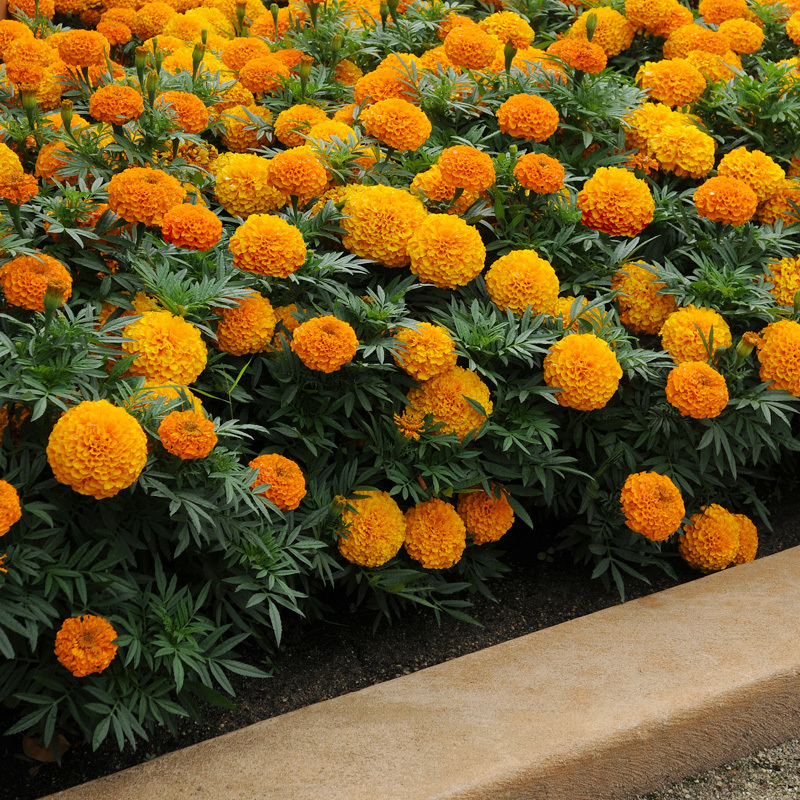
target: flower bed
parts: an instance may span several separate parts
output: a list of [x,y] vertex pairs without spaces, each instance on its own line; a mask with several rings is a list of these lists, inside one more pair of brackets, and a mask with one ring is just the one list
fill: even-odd
[[246,638],[267,649],[280,640],[283,615],[324,615],[323,592],[334,588],[390,617],[412,602],[464,619],[468,590],[483,591],[505,569],[495,544],[513,524],[554,517],[568,523],[561,544],[624,593],[624,581],[678,553],[699,571],[724,569],[756,557],[758,524],[768,522],[764,491],[782,476],[782,455],[799,448],[790,425],[800,387],[798,188],[798,11],[731,0],[704,0],[694,11],[673,0],[637,0],[580,11],[554,0],[491,8],[417,2],[272,5],[220,0],[99,4],[11,0],[13,19],[0,22],[2,228],[0,527],[5,554],[0,585],[0,698],[15,705],[21,718],[11,729],[57,744],[56,732],[77,728],[97,748],[109,735],[123,748],[233,692],[229,675],[264,676],[234,654]]

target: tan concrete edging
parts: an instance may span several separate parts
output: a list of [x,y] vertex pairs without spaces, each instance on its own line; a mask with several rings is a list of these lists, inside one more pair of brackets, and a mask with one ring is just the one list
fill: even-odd
[[628,797],[800,734],[800,546],[779,554],[546,629],[403,677],[273,718],[55,795],[50,800],[176,800],[186,798],[217,800],[540,800],[599,800]]

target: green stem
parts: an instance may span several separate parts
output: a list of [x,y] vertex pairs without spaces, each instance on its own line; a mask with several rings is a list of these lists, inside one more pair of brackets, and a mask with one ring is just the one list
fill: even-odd
[[20,237],[25,237],[25,233],[22,227],[21,218],[20,205],[12,202],[6,199],[5,203],[14,226],[15,230]]

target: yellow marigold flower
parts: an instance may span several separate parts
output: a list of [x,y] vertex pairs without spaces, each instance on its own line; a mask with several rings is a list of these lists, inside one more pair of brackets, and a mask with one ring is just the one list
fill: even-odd
[[680,491],[669,477],[652,471],[629,474],[622,488],[620,499],[622,511],[626,518],[627,527],[653,541],[664,541],[678,529],[685,514],[685,507]]
[[514,168],[514,175],[522,187],[538,194],[552,194],[562,189],[564,185],[565,171],[562,165],[556,159],[541,153],[529,153],[520,157]]
[[281,278],[287,277],[301,267],[305,261],[307,250],[301,233],[297,228],[279,217],[263,214],[252,214],[243,224],[238,227],[229,242],[229,249],[233,254],[233,264],[240,269],[266,276]]
[[[455,201],[456,187],[444,179],[439,165],[433,165],[429,169],[419,173],[412,180],[409,190],[412,194],[429,203],[450,202]],[[460,196],[446,212],[452,214],[460,214],[467,210],[478,198],[479,193],[463,190]]]
[[279,8],[276,33],[275,22],[271,14],[265,14],[257,18],[252,24],[249,29],[250,36],[267,39],[273,42],[277,42],[282,39],[288,30],[292,21],[292,13],[289,7]]
[[58,40],[58,53],[61,60],[67,65],[81,67],[90,67],[100,65],[104,65],[110,48],[108,40],[101,34],[95,31],[73,29],[65,32]]
[[718,176],[738,179],[748,185],[755,193],[760,203],[764,201],[781,189],[786,178],[783,168],[761,150],[748,151],[745,147],[739,147],[726,154],[721,160],[717,168]]
[[774,283],[771,293],[780,305],[793,307],[795,295],[800,289],[800,256],[787,257],[768,264],[769,273],[764,276],[767,281]]
[[474,147],[463,145],[457,145],[443,149],[439,157],[437,163],[442,179],[453,187],[480,194],[494,184],[496,178],[494,166],[490,156]]
[[625,169],[613,167],[609,168],[601,167],[596,170],[594,174],[584,185],[577,198],[577,204],[582,213],[581,222],[589,228],[614,235],[631,237],[637,235],[652,221],[654,213],[654,200],[646,182]]
[[49,287],[55,287],[62,291],[62,303],[71,296],[72,284],[72,277],[61,262],[42,252],[34,255],[24,255],[15,257],[0,267],[0,285],[9,304],[29,310],[43,312],[45,295]]
[[747,18],[749,10],[746,0],[701,0],[698,7],[699,12],[703,17],[705,22],[711,25],[719,25],[725,21],[738,18]]
[[786,25],[786,34],[796,45],[800,45],[800,11],[796,11],[788,18]]
[[297,326],[293,334],[291,347],[306,367],[326,373],[337,371],[352,360],[357,351],[358,341],[354,329],[349,324],[330,315],[312,318]]
[[448,569],[460,560],[466,545],[466,529],[464,523],[454,507],[438,498],[431,498],[408,510],[405,515],[406,527],[405,549],[410,557],[419,562],[427,569]]
[[607,61],[606,53],[599,44],[581,39],[562,39],[551,44],[547,49],[547,53],[556,56],[569,66],[580,71],[592,74],[598,74],[606,67]]
[[404,541],[406,533],[406,525],[403,513],[392,497],[386,492],[373,490],[359,492],[360,496],[346,501],[355,511],[343,508],[341,513],[342,521],[337,542],[339,551],[348,561],[366,567],[377,567],[386,563],[398,553]]
[[[430,413],[435,423],[444,423],[439,433],[455,433],[461,441],[469,432],[480,428],[493,410],[489,389],[476,373],[456,366],[433,377],[408,393],[407,413],[415,412],[423,418]],[[476,402],[485,410],[484,415],[468,404],[466,397]]]
[[679,536],[679,552],[689,566],[707,573],[724,569],[732,564],[739,550],[740,540],[740,523],[728,510],[717,504],[701,507],[701,513],[691,515],[689,524],[684,526],[684,533]]
[[102,617],[88,614],[65,619],[56,635],[55,651],[58,661],[77,678],[104,671],[115,658],[118,648],[113,642],[118,634],[111,624]]
[[[573,321],[572,314],[572,307],[577,298],[574,296],[562,296],[557,298],[555,311],[551,316],[555,319],[561,317],[564,329],[571,328],[576,332],[578,331],[578,322],[581,317],[580,311]],[[581,312],[589,301],[582,296],[581,301]]]
[[304,205],[312,199],[321,195],[326,189],[328,182],[327,174],[324,166],[309,147],[298,147],[276,154],[270,162],[270,181],[275,188],[286,195],[297,197],[300,205]]
[[713,221],[736,226],[744,224],[752,218],[756,211],[758,199],[755,193],[748,184],[735,178],[720,176],[708,179],[695,191],[693,199],[699,216],[707,218]]
[[443,41],[450,32],[452,30],[457,27],[468,26],[472,26],[476,24],[470,17],[452,12],[438,22],[438,27],[436,35],[439,40]]
[[269,348],[277,322],[275,312],[269,300],[256,293],[237,300],[237,306],[221,310],[222,318],[217,325],[217,345],[219,349],[237,356],[265,351]]
[[758,535],[756,527],[752,521],[745,514],[733,514],[739,525],[739,548],[735,557],[731,565],[735,566],[751,562],[755,559],[758,547]]
[[262,119],[264,123],[269,124],[272,120],[272,114],[267,108],[254,104],[246,106],[237,105],[225,110],[219,118],[224,126],[222,141],[228,149],[236,153],[245,153],[266,145],[269,141],[269,134],[265,132],[260,134],[250,116]]
[[457,359],[454,342],[447,330],[441,326],[421,321],[414,327],[403,328],[395,337],[401,345],[394,355],[395,363],[417,381],[427,380],[454,367]]
[[200,133],[208,127],[209,121],[209,112],[202,100],[192,93],[179,91],[168,91],[160,94],[156,101],[156,105],[165,109],[167,113],[175,122],[176,128],[186,133]]
[[515,250],[501,257],[492,264],[485,277],[486,286],[492,300],[502,312],[508,309],[521,316],[529,306],[532,315],[543,314],[556,314],[559,289],[559,280],[550,262],[541,258],[535,250]]
[[411,263],[408,248],[410,240],[427,214],[422,202],[416,197],[404,190],[381,185],[366,187],[347,198],[343,210],[346,218],[341,221],[342,227],[347,231],[342,240],[343,245],[353,254],[370,259],[389,267],[399,267]]
[[176,14],[175,9],[163,2],[153,2],[142,5],[135,15],[131,27],[134,34],[144,41],[162,33],[169,22]]
[[276,328],[279,323],[288,333],[293,334],[300,323],[294,315],[299,310],[295,303],[289,305],[276,307],[275,306],[274,311],[276,322]]
[[671,172],[680,177],[702,178],[714,167],[716,143],[712,137],[693,126],[686,125],[678,127],[668,127],[649,141],[650,153],[659,163],[662,171]]
[[719,25],[719,33],[728,38],[731,50],[737,53],[752,54],[759,50],[764,42],[765,34],[761,27],[752,21],[737,18],[724,21]]
[[59,418],[50,435],[47,448],[47,459],[56,480],[69,486],[79,494],[92,496],[97,499],[112,497],[136,481],[147,460],[147,437],[139,422],[124,409],[113,405],[106,400],[84,401],[73,407]]
[[605,406],[617,390],[622,371],[615,354],[607,342],[593,334],[569,334],[551,346],[543,364],[545,381],[548,386],[560,389],[554,396],[560,405],[583,411],[599,409]]
[[24,174],[24,172],[19,156],[6,145],[0,142],[0,174],[7,176],[18,175]]
[[279,509],[284,511],[296,509],[307,493],[305,480],[302,470],[296,462],[281,455],[272,453],[258,456],[249,462],[248,466],[258,470],[258,474],[250,488],[268,484],[270,488],[257,494],[264,497]]
[[124,23],[118,20],[109,19],[107,20],[101,20],[96,27],[97,32],[102,34],[108,40],[110,45],[120,45],[129,42],[133,34],[131,28]]
[[354,102],[360,106],[369,105],[369,103],[391,98],[413,99],[413,92],[404,81],[402,76],[397,70],[390,68],[382,68],[367,73],[357,80],[354,86]]
[[356,133],[353,127],[345,123],[327,119],[312,126],[308,132],[308,136],[313,140],[317,142],[331,143],[336,138],[343,142],[347,142],[351,137],[356,139]]
[[[6,534],[14,524],[20,520],[22,512],[18,493],[14,486],[4,480],[0,480],[0,536]],[[6,418],[9,416],[6,410]]]
[[507,493],[502,487],[492,486],[493,491],[498,493],[497,497],[491,495],[482,490],[459,494],[457,505],[457,512],[464,523],[467,533],[473,536],[472,542],[477,545],[498,541],[513,525],[515,518],[513,510],[508,500]]
[[766,383],[771,382],[771,389],[784,390],[800,398],[800,323],[790,320],[780,320],[769,325],[764,329],[758,351],[758,357],[760,364],[760,379]]
[[425,143],[430,135],[432,127],[429,119],[420,109],[403,99],[391,98],[374,103],[363,110],[359,118],[369,134],[388,146],[400,151],[415,150]]
[[122,125],[129,121],[138,119],[144,111],[143,99],[141,93],[132,87],[118,84],[111,84],[97,88],[90,97],[89,106],[89,112],[96,120],[110,124]]
[[0,59],[5,60],[6,56],[6,49],[14,42],[18,40],[33,40],[33,33],[29,27],[18,21],[9,19],[0,20]]
[[486,251],[478,230],[459,217],[445,214],[430,214],[422,220],[409,240],[407,250],[411,259],[410,270],[422,280],[432,283],[440,288],[454,289],[467,284],[479,274],[484,266]]
[[207,359],[207,349],[198,328],[185,320],[166,311],[151,311],[145,313],[137,320],[124,328],[123,335],[130,341],[123,341],[121,347],[126,353],[138,355],[128,371],[133,375],[144,375],[147,381],[170,384],[185,385],[193,383],[205,368]]
[[650,141],[668,127],[678,127],[688,124],[687,116],[670,108],[662,103],[645,102],[642,106],[632,111],[623,121],[626,146],[632,149],[640,148],[648,152]]
[[728,38],[716,31],[698,24],[691,23],[682,26],[670,33],[663,47],[663,54],[665,59],[685,58],[688,53],[693,50],[702,50],[722,56],[730,49],[730,42]]
[[336,66],[334,73],[334,80],[345,86],[354,86],[363,75],[363,71],[355,63],[348,59],[342,59]]
[[271,56],[270,47],[261,39],[254,37],[237,37],[228,41],[222,51],[221,58],[224,65],[234,72],[239,72],[246,64],[252,60]]
[[245,219],[252,214],[264,214],[286,205],[287,196],[274,187],[270,180],[270,164],[269,160],[253,154],[226,154],[224,163],[218,165],[216,176],[215,193],[219,202],[229,214]]
[[644,28],[652,35],[666,38],[677,28],[692,22],[693,18],[691,10],[683,6],[676,0],[626,0],[625,7],[625,15],[634,27],[638,29]]
[[706,87],[706,80],[700,71],[684,58],[675,58],[656,62],[647,61],[637,72],[636,82],[655,99],[669,106],[682,106],[690,104],[699,99]]
[[735,70],[742,70],[741,58],[732,50],[721,56],[701,50],[692,50],[686,56],[686,60],[701,72],[708,83],[731,80],[737,76]]
[[479,22],[477,26],[497,39],[503,44],[509,43],[518,50],[529,47],[535,38],[535,33],[532,27],[520,15],[510,11],[502,11],[490,15]]
[[453,64],[468,69],[482,69],[489,66],[494,59],[496,51],[501,47],[499,40],[475,25],[453,27],[444,39],[444,47],[447,57]]
[[130,223],[143,223],[149,226],[160,226],[165,213],[174,206],[183,203],[187,194],[186,190],[176,178],[162,171],[148,167],[132,167],[114,175],[108,185],[108,203],[110,210]]
[[54,0],[40,0],[37,7],[35,0],[10,0],[7,7],[8,15],[17,16],[20,12],[31,19],[35,18],[37,12],[51,21],[55,13],[55,5]]
[[619,292],[616,298],[621,322],[628,328],[637,333],[658,334],[664,322],[676,309],[675,295],[657,293],[666,286],[647,267],[644,262],[627,263],[613,275],[611,288]]
[[[661,329],[662,346],[670,355],[676,364],[694,361],[708,361],[709,355],[703,340],[715,350],[721,347],[725,348],[730,347],[732,343],[730,328],[721,315],[713,309],[689,305],[676,311],[667,318]],[[713,331],[713,344],[711,341]]]
[[181,404],[178,410],[192,410],[199,413],[203,413],[203,407],[200,398],[193,394],[187,386],[160,385],[145,380],[143,387],[132,395],[129,402],[125,404],[125,408],[147,410],[157,399],[162,398],[169,403],[180,400]]
[[290,70],[279,58],[272,54],[267,56],[260,57],[249,60],[239,71],[239,79],[243,86],[255,94],[272,93],[286,80],[290,77]]
[[159,425],[158,434],[162,444],[166,451],[184,460],[203,458],[207,457],[216,445],[218,441],[213,422],[205,417],[204,412],[191,410],[183,411],[176,410],[169,413]]
[[673,368],[668,375],[666,390],[667,401],[681,412],[681,416],[689,416],[695,419],[710,419],[718,416],[727,406],[729,395],[724,377],[716,370],[704,361],[686,361]]
[[536,95],[516,94],[505,100],[497,110],[496,115],[501,131],[515,137],[530,141],[543,142],[556,132],[559,120],[558,113],[554,106],[547,100]]
[[760,203],[757,210],[758,219],[763,224],[773,225],[780,219],[785,225],[797,223],[800,219],[798,212],[792,205],[800,207],[800,180],[786,179],[779,190]]
[[601,46],[609,58],[617,55],[631,46],[635,32],[633,25],[619,12],[609,7],[596,7],[583,12],[566,34],[567,38],[580,39],[587,39],[587,24],[589,16],[594,14],[596,22],[596,27],[591,41]]
[[212,248],[219,242],[222,232],[222,224],[217,215],[202,206],[186,204],[172,207],[163,217],[161,229],[164,241],[176,246],[203,252]]

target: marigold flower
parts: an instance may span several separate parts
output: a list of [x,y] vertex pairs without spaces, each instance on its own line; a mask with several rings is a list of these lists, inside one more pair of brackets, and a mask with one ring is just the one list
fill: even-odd
[[410,270],[424,281],[432,283],[440,288],[454,289],[458,286],[464,286],[480,274],[485,262],[486,251],[478,230],[459,217],[445,214],[430,214],[422,220],[408,242],[407,251],[411,259]]
[[514,168],[514,175],[522,187],[538,194],[552,194],[562,189],[564,185],[565,171],[563,167],[556,159],[541,153],[529,153],[520,157]]
[[235,105],[224,110],[218,119],[224,124],[224,132],[222,136],[223,144],[234,153],[245,153],[266,145],[269,141],[269,133],[259,131],[250,116],[259,118],[267,125],[272,122],[272,113],[267,109],[254,103],[250,105]]
[[376,102],[363,110],[359,118],[369,134],[388,146],[400,151],[415,150],[425,143],[430,135],[432,127],[429,119],[420,109],[403,99],[392,98]]
[[123,22],[118,20],[109,19],[107,20],[101,20],[96,27],[97,32],[102,34],[108,40],[110,45],[120,45],[129,42],[133,34],[131,28]]
[[27,174],[6,174],[0,171],[0,197],[16,205],[21,205],[29,201],[38,194],[39,187],[38,182],[34,176]]
[[[22,511],[18,493],[14,486],[4,480],[0,480],[0,537],[8,532],[13,525],[21,519]],[[4,416],[8,417],[7,410]]]
[[201,99],[190,92],[174,91],[168,91],[160,94],[156,101],[156,105],[165,109],[167,113],[175,122],[176,128],[186,133],[195,134],[200,133],[208,127],[209,121],[209,111]]
[[417,381],[423,381],[448,370],[456,365],[457,356],[454,342],[447,330],[442,326],[420,321],[414,328],[404,328],[394,336],[402,346],[394,354],[395,363]]
[[0,175],[8,176],[25,174],[22,165],[18,155],[6,145],[0,142]]
[[649,33],[655,36],[667,37],[679,27],[694,22],[691,10],[683,6],[676,0],[625,0],[625,15],[634,27],[638,29],[644,28]]
[[719,25],[718,31],[730,41],[730,49],[736,53],[752,54],[759,50],[763,44],[765,35],[761,27],[752,21],[737,18],[724,21]]
[[500,487],[492,486],[493,492],[497,493],[496,497],[481,490],[472,492],[458,494],[457,511],[465,525],[466,532],[473,536],[472,542],[477,545],[498,541],[512,526],[515,519],[514,512],[508,500],[507,492]]
[[219,165],[216,172],[215,194],[219,202],[229,214],[246,219],[252,214],[264,214],[286,205],[287,196],[274,187],[270,180],[270,163],[268,159],[252,154],[226,154],[224,163]]
[[[255,105],[255,99],[252,93],[244,87],[241,83],[237,81],[230,87],[219,93],[217,102],[212,107],[211,112],[215,114],[219,112],[226,111],[238,106],[242,106],[249,108]],[[271,114],[269,118],[271,120]]]
[[705,22],[711,25],[719,25],[727,20],[747,17],[749,10],[746,0],[701,0],[699,4],[698,9]]
[[342,59],[336,66],[333,77],[335,81],[345,86],[353,86],[363,77],[364,73],[355,63],[348,59]]
[[475,25],[464,26],[452,28],[443,41],[446,55],[452,63],[464,68],[478,70],[489,66],[494,59],[496,51],[501,47],[499,40]]
[[270,488],[257,494],[264,497],[279,509],[284,511],[296,509],[307,493],[304,475],[299,465],[292,460],[278,454],[273,453],[258,456],[249,462],[248,466],[258,470],[258,474],[250,488],[255,488],[259,486],[269,484]]
[[181,247],[198,251],[204,252],[212,248],[219,242],[222,232],[222,224],[216,214],[202,206],[187,204],[174,206],[164,214],[161,227],[162,236],[165,242]]
[[543,142],[556,132],[559,120],[558,113],[554,106],[547,100],[536,95],[522,94],[517,94],[510,97],[497,109],[496,116],[501,131],[515,137],[530,141]]
[[477,26],[497,39],[503,44],[509,43],[518,50],[529,47],[535,38],[535,32],[528,22],[518,14],[510,11],[501,11],[490,15],[479,22]]
[[110,48],[109,42],[102,34],[95,31],[76,29],[65,31],[58,41],[58,54],[62,61],[71,66],[88,67],[104,65]]
[[459,198],[455,200],[456,187],[444,179],[439,165],[433,165],[429,169],[419,173],[412,180],[409,190],[413,195],[428,203],[436,203],[451,202],[452,204],[446,211],[450,214],[459,214],[464,212],[478,199],[479,193],[463,190]]
[[756,527],[750,518],[743,514],[733,514],[733,516],[739,524],[739,548],[731,566],[735,566],[751,562],[755,559],[758,547],[758,535]]
[[800,180],[786,179],[780,189],[760,203],[757,209],[758,220],[763,224],[774,225],[779,219],[786,225],[797,223],[800,219],[798,212],[795,207],[800,207]]
[[256,94],[267,93],[272,93],[286,80],[290,77],[290,70],[279,58],[272,54],[252,59],[242,66],[239,72],[239,80],[245,88]]
[[289,334],[293,334],[297,327],[301,324],[294,314],[299,311],[297,305],[293,303],[285,306],[279,306],[274,308],[274,312],[276,320],[276,327],[280,324]]
[[609,7],[596,7],[583,12],[566,34],[567,38],[578,39],[587,39],[587,26],[589,15],[595,15],[596,27],[591,41],[601,46],[609,58],[617,55],[631,46],[635,32],[633,25],[619,12]]
[[[439,433],[455,433],[461,441],[469,432],[480,428],[491,413],[493,408],[489,389],[476,373],[456,366],[421,383],[420,387],[412,390],[408,393],[406,410],[409,414],[415,412],[423,418],[430,413],[435,423],[444,423]],[[479,404],[484,410],[484,415],[467,402],[466,397]]]
[[620,499],[622,511],[626,518],[627,527],[653,541],[661,541],[666,539],[678,530],[685,513],[685,507],[680,491],[669,477],[652,471],[645,471],[628,475],[622,489]]
[[705,90],[707,84],[703,74],[687,60],[681,57],[657,62],[647,61],[636,73],[636,83],[652,97],[668,106],[681,106],[688,105],[698,100]]
[[262,275],[280,278],[286,278],[304,264],[307,252],[306,246],[301,233],[297,228],[279,217],[265,214],[252,214],[243,224],[238,227],[229,242],[229,249],[233,254],[233,264],[240,269]]
[[362,106],[368,105],[372,102],[393,98],[413,99],[413,92],[404,81],[402,75],[396,70],[392,68],[381,68],[365,74],[354,84],[354,100],[357,105]]
[[28,26],[15,20],[8,19],[4,19],[0,21],[0,59],[5,60],[7,47],[17,40],[33,40],[33,33]]
[[176,410],[169,413],[159,425],[158,434],[162,444],[166,451],[184,460],[204,458],[208,456],[216,445],[218,441],[213,422],[205,417],[202,411],[189,410],[185,411]]
[[113,176],[107,187],[109,209],[128,222],[135,223],[141,222],[149,226],[160,226],[165,213],[174,206],[183,203],[187,194],[186,190],[176,178],[162,171],[148,167],[131,167]]
[[670,108],[662,103],[646,102],[634,110],[623,121],[626,146],[632,149],[640,148],[648,152],[650,141],[668,127],[679,127],[688,124],[687,116]]
[[302,206],[324,192],[328,182],[327,174],[323,165],[309,147],[298,147],[276,154],[270,162],[270,181],[275,188],[287,195],[296,196]]
[[466,545],[466,526],[454,507],[438,498],[431,498],[408,510],[405,515],[406,529],[405,548],[409,556],[420,563],[427,569],[448,569],[460,560]]
[[62,293],[62,303],[71,296],[73,278],[61,262],[41,252],[34,255],[24,255],[15,257],[0,267],[0,285],[9,304],[33,311],[44,312],[44,303],[45,295],[49,287],[57,287]]
[[275,27],[275,23],[271,14],[264,14],[253,21],[249,29],[250,36],[269,40],[273,42],[277,42],[282,39],[290,27],[292,14],[289,7],[279,8],[277,26],[277,32]]
[[274,128],[276,138],[288,147],[296,147],[306,144],[306,136],[314,125],[328,121],[328,117],[323,109],[309,104],[296,104],[278,113]]
[[356,139],[356,133],[353,127],[345,123],[327,119],[312,126],[308,132],[308,137],[316,142],[321,142],[328,143],[333,142],[335,137],[345,144],[350,138]]
[[673,368],[668,375],[666,390],[667,401],[681,412],[681,416],[689,416],[695,419],[710,419],[718,416],[727,406],[729,395],[724,377],[716,370],[704,361],[686,361]]
[[228,41],[222,50],[221,57],[223,64],[231,70],[238,73],[250,61],[271,56],[270,47],[262,40],[256,37],[237,37]]
[[543,314],[555,314],[559,290],[559,280],[550,262],[541,258],[535,250],[515,250],[501,257],[492,264],[485,277],[486,286],[492,300],[502,312],[508,309],[521,316],[529,306],[532,315]]
[[443,180],[455,188],[477,193],[483,192],[495,183],[496,176],[494,166],[490,156],[474,147],[463,145],[457,145],[443,149],[438,159],[437,165]]
[[598,74],[606,67],[607,57],[603,48],[593,41],[566,38],[557,41],[548,46],[547,53],[558,57],[572,68],[590,74]]
[[679,127],[666,127],[663,131],[652,138],[649,143],[650,154],[657,159],[662,170],[673,173],[679,177],[703,178],[714,167],[716,144],[712,137],[693,126],[684,125]]
[[800,11],[795,11],[789,18],[786,23],[786,33],[795,45],[800,45]]
[[408,248],[409,242],[427,214],[422,202],[416,197],[404,190],[381,185],[364,187],[361,191],[348,196],[342,212],[347,217],[341,221],[341,226],[347,231],[342,240],[343,245],[353,254],[370,259],[389,267],[399,267],[411,263]]
[[740,522],[728,510],[717,504],[712,504],[701,508],[701,513],[691,515],[689,524],[684,526],[684,533],[680,535],[678,545],[680,553],[689,566],[707,573],[724,569],[732,564],[739,550],[740,540]]
[[698,24],[691,23],[682,26],[670,33],[663,47],[663,54],[665,59],[685,58],[688,53],[693,50],[702,50],[722,56],[730,49],[730,42],[728,38],[716,31]]
[[761,343],[758,349],[758,357],[760,364],[760,379],[766,383],[771,382],[771,389],[784,390],[800,398],[800,323],[790,320],[780,320],[769,325],[763,330]]
[[48,462],[57,481],[70,486],[77,493],[100,499],[112,497],[135,482],[145,465],[147,458],[147,437],[139,422],[123,408],[118,407],[103,399],[98,401],[84,401],[71,408],[58,419],[50,435],[46,451]]
[[132,395],[129,402],[125,404],[125,408],[147,410],[156,400],[163,399],[169,404],[180,401],[179,410],[192,410],[199,413],[204,412],[201,400],[186,385],[160,385],[146,380],[143,387]]
[[139,119],[144,109],[142,94],[132,87],[118,84],[110,84],[97,89],[90,95],[89,112],[96,120],[110,124],[122,125],[131,120]]
[[275,312],[269,300],[256,293],[237,300],[237,306],[221,310],[222,318],[217,325],[217,345],[219,349],[237,356],[265,351],[269,348],[277,322]]
[[627,263],[613,275],[611,289],[619,292],[616,298],[621,322],[633,332],[657,334],[668,316],[677,309],[674,295],[657,293],[666,286],[661,283],[653,272],[647,269],[645,262]]
[[150,2],[143,5],[136,12],[131,27],[134,34],[144,41],[162,33],[171,19],[176,16],[176,11],[169,4],[162,2]]
[[636,177],[626,169],[613,167],[609,168],[601,167],[596,170],[594,174],[584,185],[577,198],[577,204],[582,213],[581,222],[589,228],[614,235],[633,237],[639,233],[652,221],[655,207],[651,192],[646,182]]
[[758,202],[757,196],[747,183],[732,177],[717,176],[707,180],[695,191],[693,199],[699,216],[721,223],[737,226],[748,222],[755,214]]
[[769,273],[764,276],[767,281],[773,283],[773,287],[770,291],[780,305],[792,307],[796,293],[800,290],[800,256],[787,257],[768,264]]
[[65,619],[56,635],[55,644],[55,653],[59,662],[77,678],[104,671],[115,658],[118,648],[113,642],[118,634],[111,624],[102,617],[88,614]]
[[622,371],[615,354],[607,342],[593,334],[570,334],[553,344],[543,362],[545,383],[549,386],[560,389],[554,396],[560,405],[584,411],[599,409],[605,406],[617,390]]
[[36,17],[37,9],[39,14],[51,21],[55,13],[55,5],[54,0],[39,0],[38,7],[35,0],[9,0],[7,7],[9,15],[14,16],[22,14],[32,19]]
[[741,58],[731,50],[722,56],[700,50],[692,50],[686,56],[686,60],[700,71],[708,83],[731,80],[737,76],[735,70],[742,70]]
[[299,325],[293,333],[291,347],[306,367],[326,373],[337,371],[352,360],[357,351],[358,341],[354,329],[347,323],[331,315],[314,317]]
[[343,508],[341,512],[342,522],[337,543],[339,551],[349,562],[365,567],[375,567],[382,566],[397,554],[404,541],[406,533],[406,523],[403,513],[393,498],[386,492],[374,490],[359,491],[359,497],[350,499],[345,502],[355,510]]
[[784,170],[769,156],[759,150],[748,151],[745,147],[739,147],[726,154],[721,160],[717,169],[718,176],[738,179],[748,185],[755,193],[760,203],[764,201],[781,189],[786,178]]
[[666,319],[661,330],[662,347],[667,350],[676,364],[695,361],[706,361],[710,358],[706,345],[712,346],[713,350],[730,347],[732,343],[730,328],[721,315],[713,309],[689,305],[676,311]]
[[170,384],[185,385],[193,383],[205,368],[207,359],[207,348],[201,337],[199,329],[181,317],[176,316],[167,311],[149,311],[123,329],[123,334],[128,341],[122,341],[121,346],[126,353],[138,355],[128,371],[133,375],[144,375],[147,381]]

